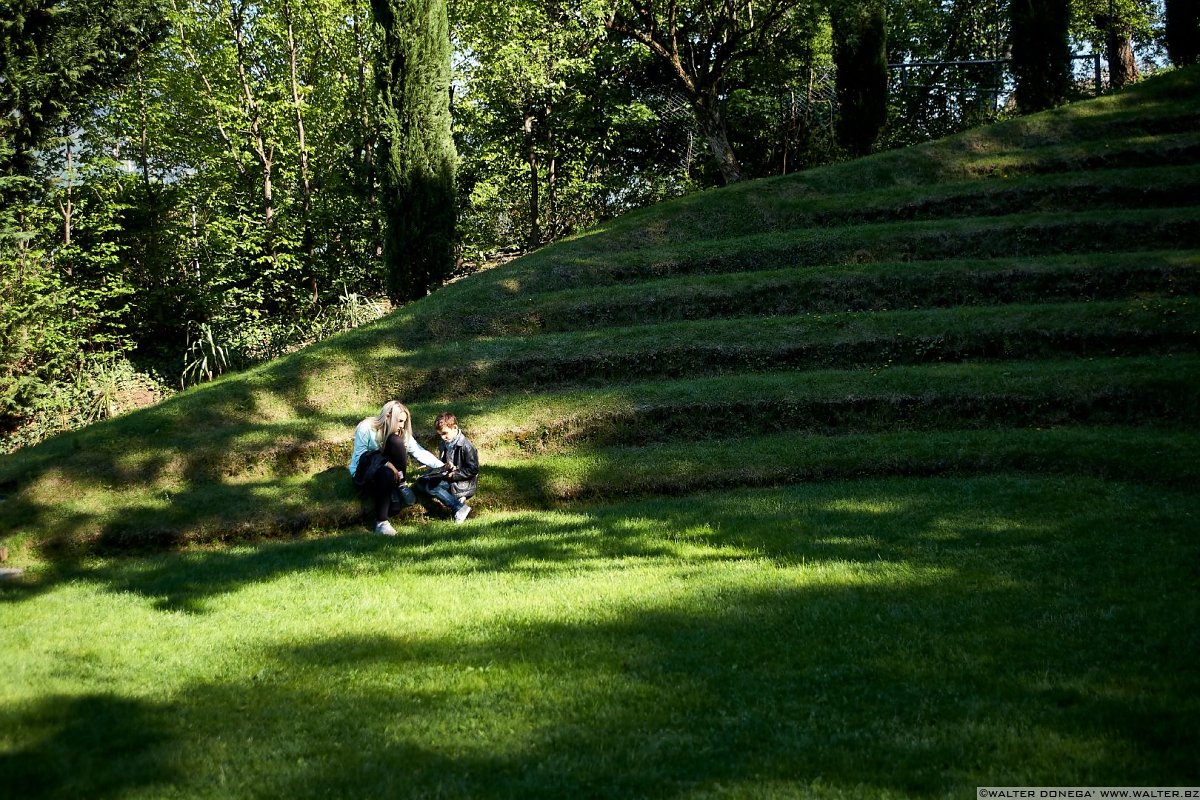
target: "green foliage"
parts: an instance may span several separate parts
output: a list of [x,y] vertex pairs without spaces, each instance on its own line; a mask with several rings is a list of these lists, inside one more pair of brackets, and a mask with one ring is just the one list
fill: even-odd
[[203,323],[194,325],[194,331],[190,336],[190,341],[184,356],[181,384],[185,387],[189,385],[211,380],[227,371],[230,367],[230,359],[227,346],[218,342],[210,325]]
[[0,18],[0,138],[8,139],[13,147],[0,162],[0,172],[27,172],[34,164],[34,151],[47,136],[73,117],[77,119],[85,112],[88,99],[128,76],[138,52],[148,48],[165,33],[163,7],[156,0],[14,0],[6,3]]
[[1111,27],[1120,36],[1149,45],[1162,30],[1162,5],[1148,0],[1077,0],[1071,4],[1071,35],[1074,40],[1087,42],[1094,52],[1103,52],[1107,46],[1108,33]]
[[454,234],[456,214],[455,175],[457,157],[452,136],[449,105],[451,48],[446,0],[373,0],[371,9],[384,34],[376,67],[379,92],[380,148],[383,182],[382,204],[388,224],[383,254],[387,267],[389,295],[396,301],[422,297],[449,277],[454,264]]
[[1200,62],[1200,5],[1193,0],[1165,0],[1165,36],[1168,53],[1173,64],[1180,67],[1194,65]]
[[1016,103],[1022,113],[1030,113],[1058,106],[1066,101],[1071,79],[1069,38],[1070,6],[1066,0],[1013,0],[1011,8],[1012,69],[1016,84]]
[[839,108],[838,142],[854,155],[864,155],[870,151],[887,118],[887,85],[886,11],[883,3],[876,0],[861,2],[846,0],[832,3],[831,10]]
[[604,10],[604,26],[621,41],[649,51],[664,84],[668,83],[685,98],[693,113],[696,126],[709,150],[723,185],[743,179],[743,169],[729,138],[722,99],[731,86],[726,83],[737,69],[757,63],[769,63],[789,41],[801,40],[807,45],[813,29],[810,19],[818,13],[815,5],[788,0],[772,0],[756,5],[745,1],[715,3],[705,0],[635,3],[621,1]]
[[[881,150],[933,140],[1000,119],[1005,115],[1003,104],[1007,91],[1008,71],[1003,64],[947,64],[891,71],[889,90],[889,119],[878,144]],[[912,0],[888,5],[888,59],[890,63],[995,61],[1007,58],[1009,45],[1009,6],[1002,0],[946,5],[935,0]]]
[[351,292],[344,292],[337,303],[301,311],[292,316],[283,318],[257,318],[231,313],[219,316],[212,322],[191,322],[188,327],[188,341],[183,353],[179,384],[186,387],[213,380],[223,374],[272,360],[334,335],[375,321],[392,309],[385,300],[366,298]]

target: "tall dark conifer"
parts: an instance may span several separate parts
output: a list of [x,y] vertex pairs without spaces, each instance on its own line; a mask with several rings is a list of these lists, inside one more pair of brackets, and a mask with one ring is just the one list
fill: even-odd
[[1166,39],[1168,54],[1173,64],[1181,67],[1200,63],[1200,0],[1166,0]]
[[868,154],[887,118],[886,12],[881,0],[836,0],[830,8],[836,70],[836,88],[839,106],[838,139],[841,145],[856,155]]
[[1069,33],[1070,11],[1068,0],[1011,0],[1011,15],[1012,68],[1016,82],[1016,101],[1021,113],[1030,113],[1058,106],[1066,101],[1071,79],[1071,71]]
[[456,154],[451,132],[450,105],[451,50],[446,0],[372,0],[372,10],[384,34],[377,66],[380,108],[380,161],[387,228],[384,239],[384,259],[388,276],[389,293],[395,302],[420,298],[447,278],[453,266],[456,211],[455,178]]
[[72,114],[82,113],[91,97],[117,84],[130,74],[138,53],[151,47],[167,32],[163,4],[157,0],[14,0],[0,4],[0,138],[9,143],[0,154],[0,171],[27,174],[32,167],[34,150],[49,136],[60,130]]

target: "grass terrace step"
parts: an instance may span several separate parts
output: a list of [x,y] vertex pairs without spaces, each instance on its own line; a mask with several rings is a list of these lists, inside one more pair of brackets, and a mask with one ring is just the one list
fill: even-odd
[[[793,216],[802,222],[809,214],[815,222],[832,223],[857,219],[886,219],[893,208],[900,219],[946,211],[950,216],[964,216],[945,197],[954,193],[980,208],[979,214],[995,214],[1020,203],[1022,190],[1044,185],[1048,193],[1066,194],[1073,179],[1088,175],[1142,170],[1169,171],[1174,167],[1186,169],[1200,161],[1200,130],[1164,136],[1140,136],[1124,142],[1105,140],[1105,148],[1097,153],[1080,143],[973,156],[952,173],[930,181],[909,172],[909,165],[889,163],[886,153],[853,163],[862,168],[881,158],[877,177],[861,184],[840,182],[841,175],[824,175],[825,167],[789,176],[758,181],[724,190],[742,196],[732,203],[727,195],[696,194],[672,201],[649,212],[635,211],[600,228],[577,236],[564,245],[579,253],[596,253],[664,246],[705,239],[787,229]],[[1101,198],[1107,207],[1136,207],[1118,197]],[[853,217],[855,201],[862,200],[865,212],[862,217]],[[1129,175],[1134,191],[1147,189]],[[1185,205],[1168,197],[1162,203]],[[1071,201],[1082,205],[1085,197]],[[922,199],[922,191],[933,195]]]
[[751,211],[758,210],[773,219],[776,204],[802,198],[819,201],[828,197],[906,186],[934,187],[938,184],[1060,172],[1195,163],[1200,153],[1200,90],[1195,70],[1184,70],[1100,99],[965,132],[939,141],[768,180],[749,182],[716,192],[700,193],[621,217],[576,238],[572,244],[580,253],[595,247],[599,252],[668,244],[737,231],[741,226],[762,224]]
[[[690,206],[686,198],[671,205],[670,223],[632,228],[630,237],[604,236],[605,252],[693,241],[816,226],[829,226],[881,221],[937,219],[1003,215],[1038,210],[1050,211],[1155,208],[1193,205],[1200,194],[1200,131],[1159,143],[1144,154],[1106,150],[1102,155],[1104,161],[1082,170],[1078,164],[1038,161],[1036,170],[1028,164],[988,162],[997,173],[984,180],[977,176],[932,184],[899,183],[853,191],[842,189],[818,192],[784,178],[755,182],[757,189],[735,204],[726,202],[716,207],[702,195]],[[585,237],[572,243],[579,252],[592,251]],[[1031,157],[1027,151],[1020,151],[1022,159]]]
[[[500,390],[734,373],[953,361],[1194,352],[1200,348],[1200,302],[1186,298],[1107,302],[983,307],[809,315],[677,322],[527,337],[512,337],[448,343],[405,354],[380,350],[349,354],[379,378],[387,396],[429,401],[486,396]],[[215,404],[195,413],[219,420],[231,410]],[[321,370],[314,352],[309,370]],[[325,369],[334,370],[338,365],[326,362]],[[337,352],[346,357],[345,344]]]
[[849,265],[678,277],[608,287],[602,294],[590,289],[571,289],[513,298],[495,285],[472,286],[469,310],[452,320],[436,315],[419,329],[415,322],[405,327],[405,338],[450,339],[471,335],[517,335],[590,329],[659,321],[836,312],[1041,302],[1088,301],[1200,294],[1200,251],[1150,252]]
[[[1196,401],[1200,388],[1200,355],[1161,357],[895,366],[877,369],[735,374],[701,379],[610,384],[602,388],[551,393],[502,395],[454,405],[468,422],[468,434],[488,455],[560,451],[574,446],[721,437],[782,428],[830,434],[844,430],[925,429],[940,423],[953,428],[1109,423],[1118,418],[1126,423],[1194,427],[1200,422]],[[99,425],[69,457],[83,494],[136,489],[149,484],[179,485],[196,480],[243,482],[343,468],[350,456],[349,432],[356,421],[374,409],[364,408],[338,419],[300,424],[290,421],[208,429],[204,435],[175,435],[169,448],[161,446],[158,431],[115,424]],[[0,480],[14,494],[35,483],[59,484],[61,474],[46,461],[12,459],[21,469],[0,475]],[[417,402],[410,405],[417,420],[432,420],[443,404]],[[431,449],[435,443],[427,430],[418,429],[418,437]],[[701,418],[720,418],[720,426],[697,424]],[[113,442],[124,446],[115,456]]]
[[489,466],[490,481],[481,481],[480,508],[516,497],[518,506],[546,506],[602,498],[684,494],[737,487],[790,485],[812,481],[881,476],[965,475],[1012,472],[1078,474],[1127,481],[1186,487],[1200,484],[1200,433],[1193,431],[1157,431],[1141,428],[1065,427],[1048,429],[911,431],[824,437],[791,432],[712,442],[681,442],[609,448],[502,461]]
[[1031,213],[947,220],[877,223],[748,235],[738,238],[695,241],[675,246],[611,252],[604,255],[574,255],[566,248],[548,247],[506,272],[499,285],[518,296],[563,289],[605,286],[684,274],[713,274],[841,264],[1025,256],[1200,248],[1200,207],[1102,212]]
[[[486,460],[475,505],[481,511],[568,507],[583,502],[654,496],[675,496],[740,488],[795,485],[813,481],[893,476],[920,477],[1020,473],[1088,476],[1167,487],[1192,488],[1200,481],[1200,432],[1111,427],[1070,427],[1041,430],[950,430],[818,436],[794,432],[712,442],[676,442]],[[24,510],[17,537],[27,528],[49,532],[35,543],[40,552],[60,559],[95,552],[165,547],[198,542],[292,534],[315,527],[361,526],[365,517],[343,467],[318,473],[225,484],[202,482],[178,486],[168,499],[146,485],[95,504],[45,488],[20,499]],[[417,507],[402,514],[399,521],[424,513]]]
[[498,508],[532,507],[613,493],[706,490],[716,475],[763,443],[772,460],[729,480],[770,483],[859,474],[917,475],[996,470],[1074,471],[1131,480],[1194,481],[1196,366],[1200,345],[1196,266],[1200,255],[1200,206],[1186,204],[1200,181],[1200,69],[1177,71],[1111,96],[973,131],[924,146],[687,197],[633,214],[442,290],[376,323],[273,362],[180,394],[159,406],[67,435],[0,461],[0,528],[25,536],[149,541],[291,531],[357,517],[344,465],[352,424],[396,396],[426,418],[447,404],[463,412],[492,458],[481,500]]
[[[484,455],[486,479],[481,496],[490,507],[517,508],[532,502],[560,502],[580,494],[568,478],[598,457],[637,461],[636,449],[654,445],[678,459],[696,458],[710,450],[733,453],[757,437],[779,435],[811,454],[817,441],[822,459],[786,462],[805,479],[855,474],[846,467],[856,459],[854,447],[829,441],[844,436],[871,448],[860,468],[871,474],[920,474],[1005,468],[1057,469],[1061,461],[1039,462],[1032,456],[1034,440],[1017,430],[1040,426],[1120,424],[1127,439],[1137,438],[1128,423],[1137,421],[1153,443],[1168,434],[1194,438],[1199,421],[1200,357],[1193,356],[1060,362],[936,365],[870,370],[741,375],[699,380],[627,384],[589,391],[501,397],[458,406]],[[71,460],[73,491],[62,496],[63,472],[56,466],[29,464],[20,484],[8,483],[9,501],[0,504],[0,525],[11,532],[53,527],[109,543],[172,543],[184,538],[289,533],[316,525],[354,524],[360,512],[345,472],[352,420],[304,428],[293,423],[247,426],[242,431],[211,430],[207,439],[173,441],[168,448],[148,430],[119,436],[124,446],[117,460],[111,448],[79,449]],[[900,457],[914,440],[877,438],[920,430],[944,443],[946,429],[974,444],[949,461],[931,462],[925,449],[912,464]],[[980,439],[969,438],[970,429],[1004,430],[1029,446],[1008,452],[1007,461],[979,460]],[[590,480],[586,496],[604,496],[617,478]],[[881,466],[875,463],[883,441],[894,441],[897,449]],[[518,477],[532,473],[548,477],[531,493]],[[417,419],[432,418],[440,405],[413,404]],[[1117,474],[1105,465],[1094,473],[1131,480],[1135,472]]]
[[[790,431],[827,435],[872,431],[1063,426],[1068,424],[1200,426],[1200,355],[1165,357],[924,365],[872,370],[840,370],[736,375],[686,381],[662,381],[616,385],[595,390],[501,397],[463,407],[473,440],[490,452],[550,452],[577,447],[656,443],[673,440],[709,440]],[[433,407],[414,406],[414,413],[433,413]]]
[[775,217],[766,227],[771,229],[895,220],[945,219],[978,216],[998,216],[1035,210],[1049,211],[1164,208],[1193,205],[1200,194],[1200,165],[1175,163],[1168,167],[1099,170],[997,180],[939,184],[925,187],[899,187],[883,191],[818,198],[801,198],[773,204]]

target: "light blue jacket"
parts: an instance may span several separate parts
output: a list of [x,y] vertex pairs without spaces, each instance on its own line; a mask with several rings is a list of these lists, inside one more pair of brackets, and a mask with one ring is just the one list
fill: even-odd
[[[354,434],[353,452],[349,465],[349,473],[354,476],[360,457],[366,453],[379,450],[382,445],[376,440],[373,426],[374,418],[368,418],[361,421],[356,427]],[[405,435],[405,442],[406,449],[409,455],[415,458],[427,467],[436,468],[443,466],[443,462],[419,445],[411,435]]]

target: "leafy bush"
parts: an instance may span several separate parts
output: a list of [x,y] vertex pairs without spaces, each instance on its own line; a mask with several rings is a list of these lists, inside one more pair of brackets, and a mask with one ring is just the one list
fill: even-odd
[[85,427],[91,423],[159,402],[171,394],[172,390],[165,379],[156,373],[138,370],[123,354],[100,353],[84,357],[68,376],[60,379],[36,381],[36,391],[32,401],[16,408],[18,414],[0,436],[0,453],[8,453],[34,445],[56,434]]

